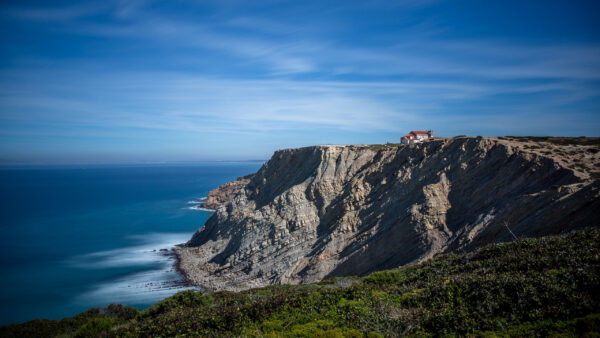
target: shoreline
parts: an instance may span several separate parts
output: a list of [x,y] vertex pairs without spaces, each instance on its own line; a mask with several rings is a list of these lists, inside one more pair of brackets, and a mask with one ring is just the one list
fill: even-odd
[[181,266],[182,262],[181,258],[178,252],[178,248],[184,247],[185,243],[181,243],[175,245],[172,249],[169,254],[174,258],[173,267],[176,272],[181,276],[182,280],[182,285],[185,287],[196,287],[201,289],[204,293],[206,290],[201,286],[194,284],[185,271]]
[[221,291],[232,291],[236,292],[258,287],[263,287],[270,284],[254,280],[249,280],[244,272],[240,271],[228,271],[215,264],[210,261],[218,251],[216,247],[187,247],[180,244],[173,250],[177,258],[178,270],[184,275],[191,285],[200,289],[206,293],[211,293]]
[[[182,285],[185,287],[193,287],[199,289],[195,291],[209,292],[214,291],[207,287],[198,283],[195,283],[191,277],[182,266],[184,263],[184,259],[182,255],[182,250],[185,250],[186,246],[186,243],[180,243],[173,246],[169,251],[168,255],[172,256],[174,260],[173,264],[173,268],[178,275],[182,278]],[[192,201],[188,201],[187,204],[196,204],[185,209],[209,212],[216,212],[216,208],[211,208],[206,206],[207,202],[208,196],[206,197],[202,197]],[[220,187],[218,187],[212,190],[214,191]]]
[[207,205],[208,196],[204,197],[201,197],[197,199],[186,202],[189,206],[190,204],[193,205],[186,208],[190,210],[195,210],[211,212],[215,212],[217,208],[212,208],[208,206]]
[[206,203],[200,203],[202,204],[195,205],[187,208],[187,209],[192,210],[204,211],[209,212],[216,212],[216,209],[206,207]]

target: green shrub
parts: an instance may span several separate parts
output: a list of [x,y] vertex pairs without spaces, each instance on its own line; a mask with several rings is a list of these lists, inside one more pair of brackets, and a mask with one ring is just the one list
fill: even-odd
[[575,321],[575,325],[577,334],[581,336],[585,335],[590,336],[594,336],[591,334],[595,334],[600,337],[600,315],[598,312],[597,314],[593,314],[580,318]]
[[58,321],[40,320],[0,328],[0,337],[46,337],[58,335],[95,335],[124,337],[171,336],[277,336],[300,337],[314,336],[335,337],[428,336],[477,336],[498,337],[543,336],[597,336],[600,323],[600,232],[597,227],[563,236],[553,236],[537,239],[521,239],[511,243],[495,244],[464,254],[445,254],[419,264],[392,270],[376,272],[368,276],[335,278],[317,284],[299,285],[281,285],[239,292],[219,292],[211,294],[189,291],[181,292],[160,302],[138,315],[135,309],[118,305],[109,305],[102,313],[96,308],[71,318]]
[[208,294],[204,294],[200,291],[187,290],[178,293],[157,303],[143,312],[143,315],[155,316],[155,315],[167,312],[175,308],[186,307],[208,306],[213,301],[212,295]]
[[93,337],[97,336],[102,333],[109,331],[116,321],[112,318],[94,318],[78,329],[76,333],[75,332],[75,337]]
[[384,271],[375,272],[363,279],[366,283],[377,284],[377,285],[396,284],[402,282],[404,279],[404,275],[398,270],[388,270]]
[[116,318],[125,320],[129,320],[134,318],[138,315],[139,311],[135,308],[118,304],[110,304],[103,309],[103,315],[106,317]]

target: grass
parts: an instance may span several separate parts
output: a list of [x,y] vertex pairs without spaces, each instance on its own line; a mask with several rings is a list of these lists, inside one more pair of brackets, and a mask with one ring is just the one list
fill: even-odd
[[545,142],[554,144],[559,145],[589,145],[587,146],[596,145],[596,146],[600,145],[600,138],[596,137],[587,137],[583,136],[579,137],[550,137],[524,136],[520,137],[514,136],[506,136],[504,137],[500,137],[500,139],[510,139],[515,140],[521,142]]
[[72,318],[58,321],[32,321],[24,324],[1,327],[1,337],[70,336],[80,335],[117,336],[256,336],[317,337],[448,336],[505,337],[538,336],[597,336],[600,331],[600,229],[592,228],[565,236],[556,236],[537,239],[521,239],[513,243],[495,244],[470,253],[442,255],[421,264],[392,270],[380,271],[365,277],[347,277],[333,278],[316,284],[274,286],[240,292],[220,292],[212,294],[184,291],[162,301],[144,311],[116,305],[110,310],[93,309]]
[[405,144],[397,143],[389,143],[389,142],[385,144],[380,144],[360,145],[354,145],[350,146],[351,148],[355,150],[362,149],[369,149],[375,151],[379,151],[385,149],[396,148],[404,145]]

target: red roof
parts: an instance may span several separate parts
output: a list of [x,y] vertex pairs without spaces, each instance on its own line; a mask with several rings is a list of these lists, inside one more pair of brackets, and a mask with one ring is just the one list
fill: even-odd
[[430,133],[426,131],[411,131],[412,134],[420,134],[427,135]]

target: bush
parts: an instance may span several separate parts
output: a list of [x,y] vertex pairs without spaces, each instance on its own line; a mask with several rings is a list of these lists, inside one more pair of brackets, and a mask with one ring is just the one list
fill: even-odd
[[538,239],[522,239],[509,243],[490,245],[470,253],[441,255],[423,263],[392,270],[376,272],[366,277],[334,278],[317,284],[297,285],[281,285],[239,292],[218,292],[210,295],[192,291],[181,292],[160,302],[138,315],[134,309],[118,305],[107,306],[103,315],[96,309],[59,321],[37,321],[0,328],[0,337],[68,336],[76,335],[129,336],[289,336],[360,337],[401,336],[492,336],[497,337],[532,336],[597,336],[600,325],[600,234],[598,227],[562,236],[554,236]]
[[140,311],[132,307],[126,306],[119,304],[111,304],[103,309],[103,315],[106,317],[116,318],[125,320],[129,320],[135,318]]
[[385,271],[381,271],[373,273],[364,279],[365,282],[368,283],[380,285],[393,284],[401,283],[404,279],[404,277],[400,270],[387,270]]
[[600,314],[592,314],[585,317],[576,320],[575,323],[577,334],[581,336],[585,335],[590,337],[594,335],[591,334],[596,334],[596,336],[600,337]]
[[115,320],[111,318],[94,318],[84,325],[77,330],[75,337],[94,337],[102,333],[109,331],[115,323]]
[[182,307],[198,307],[205,306],[209,305],[212,301],[212,296],[208,294],[204,294],[200,291],[187,290],[178,293],[170,297],[163,300],[152,306],[142,313],[144,315],[155,316],[155,315],[167,312],[175,308]]

